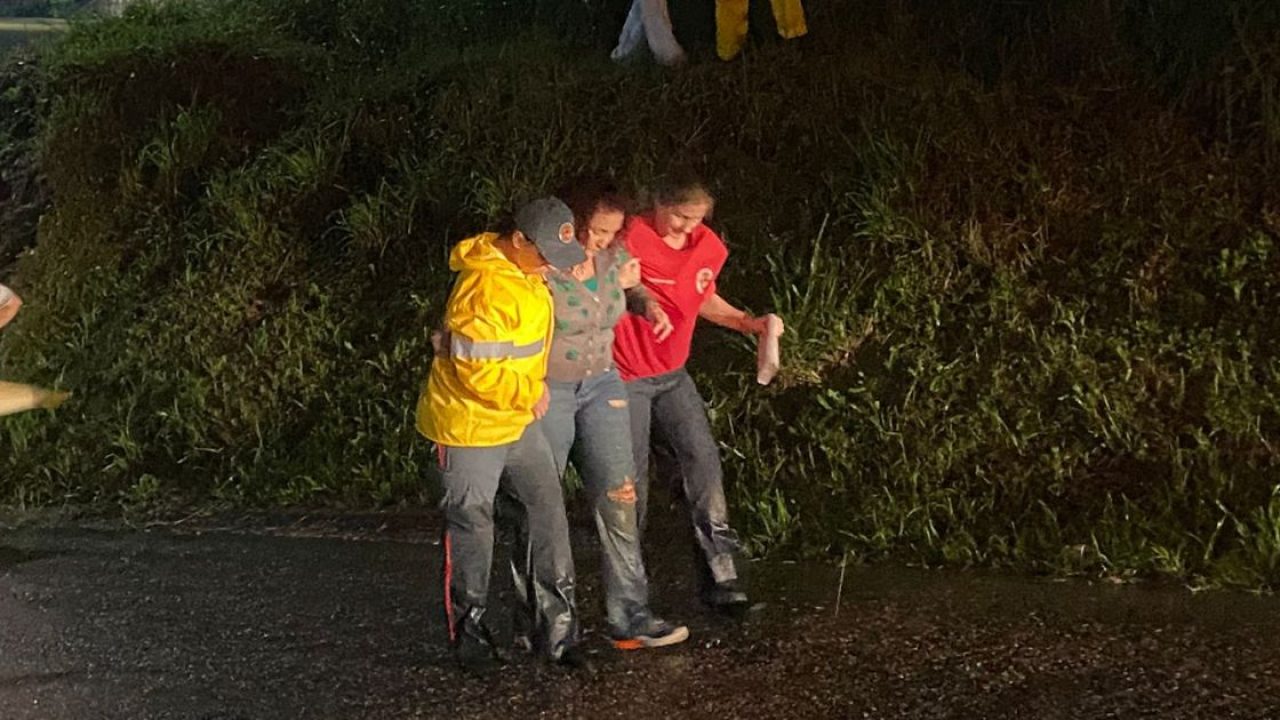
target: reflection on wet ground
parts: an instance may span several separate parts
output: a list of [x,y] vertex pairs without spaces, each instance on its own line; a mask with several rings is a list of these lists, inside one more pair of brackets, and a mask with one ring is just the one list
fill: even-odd
[[[1192,594],[1180,588],[1046,580],[886,567],[848,568],[836,606],[839,567],[753,563],[749,575],[759,609],[738,622],[708,615],[693,601],[689,551],[677,527],[653,529],[647,552],[659,611],[692,627],[693,639],[678,648],[618,655],[593,631],[586,640],[601,668],[594,678],[570,675],[524,660],[490,680],[471,679],[454,670],[443,650],[439,550],[430,515],[232,516],[143,529],[117,526],[29,525],[0,532],[0,718],[505,718],[509,717],[870,718],[1273,718],[1280,703],[1277,600],[1230,593]],[[602,614],[597,556],[589,532],[578,529],[578,563],[585,622],[598,632]]]

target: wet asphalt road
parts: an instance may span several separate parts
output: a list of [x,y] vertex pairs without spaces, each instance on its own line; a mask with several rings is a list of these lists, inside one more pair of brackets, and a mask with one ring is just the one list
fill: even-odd
[[[466,678],[450,665],[439,641],[443,633],[438,577],[440,555],[429,515],[206,520],[146,529],[42,523],[0,524],[0,720],[82,720],[99,718],[220,720],[296,718],[1070,718],[1280,718],[1280,599],[1223,593],[1193,595],[1183,590],[880,568],[849,569],[837,615],[838,568],[755,564],[751,571],[756,597],[769,603],[740,622],[707,616],[691,601],[688,555],[676,532],[652,533],[651,562],[659,611],[689,624],[694,638],[677,648],[619,655],[593,633],[587,641],[600,666],[595,677],[576,676],[524,660],[491,679]],[[589,535],[579,529],[579,573],[586,623],[600,628],[598,573]]]

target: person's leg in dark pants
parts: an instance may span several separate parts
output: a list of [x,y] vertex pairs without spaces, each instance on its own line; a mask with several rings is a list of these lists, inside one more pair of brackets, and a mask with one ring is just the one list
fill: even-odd
[[[677,494],[692,518],[692,507],[683,495],[685,477],[674,450],[661,434],[656,431],[652,433],[651,454],[652,476],[668,485],[669,490]],[[705,595],[716,583],[706,559],[705,553],[696,532],[688,536],[689,544],[698,592]],[[499,500],[503,499],[500,493]]]
[[669,447],[675,466],[666,470],[673,475],[669,480],[681,483],[690,512],[696,542],[701,552],[703,567],[699,575],[712,584],[703,588],[704,597],[713,605],[734,605],[746,602],[746,597],[736,586],[738,575],[734,555],[739,546],[737,535],[729,525],[719,450],[712,434],[704,403],[687,371],[682,369],[662,376],[662,389],[653,397],[651,414],[655,439]]
[[[497,503],[498,517],[509,523],[511,529],[509,533],[514,539],[512,547],[519,549],[511,557],[511,569],[514,589],[518,596],[527,602],[516,610],[513,620],[513,635],[516,646],[526,650],[532,649],[532,639],[536,610],[531,604],[530,567],[531,559],[528,553],[527,521],[521,504],[507,494],[500,494]],[[547,414],[537,423],[550,446],[559,478],[563,478],[566,471],[570,450],[574,443],[577,407],[577,383],[549,382],[551,398]]]
[[510,451],[502,479],[504,486],[519,503],[523,511],[527,533],[528,603],[533,611],[534,646],[555,661],[576,644],[578,636],[574,570],[570,545],[568,525],[558,469],[550,446],[539,424],[534,422]]
[[445,520],[443,543],[444,559],[445,609],[450,645],[461,652],[464,662],[477,661],[498,653],[484,618],[487,605],[494,536],[493,507],[510,445],[492,448],[436,447],[443,493],[440,504]]

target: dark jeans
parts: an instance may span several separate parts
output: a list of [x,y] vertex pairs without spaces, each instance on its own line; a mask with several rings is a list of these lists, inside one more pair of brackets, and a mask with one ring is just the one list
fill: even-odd
[[559,476],[553,454],[538,422],[530,425],[517,442],[497,447],[437,447],[443,493],[440,506],[445,516],[445,607],[452,641],[463,617],[480,618],[487,603],[494,539],[494,504],[500,489],[519,505],[525,524],[522,544],[511,553],[529,581],[525,588],[525,601],[532,616],[534,641],[546,654],[557,657],[578,638],[573,567],[567,521]]
[[638,522],[643,530],[648,494],[650,448],[655,446],[662,450],[655,474],[664,481],[678,484],[682,489],[689,508],[699,556],[699,577],[704,586],[734,580],[738,577],[733,554],[739,547],[738,538],[729,525],[719,452],[707,418],[705,404],[687,371],[682,368],[672,372],[626,383],[630,404],[632,439],[636,471]]
[[629,637],[645,628],[651,616],[648,606],[648,588],[637,528],[637,501],[627,391],[615,370],[610,370],[574,383],[549,383],[551,390],[550,408],[542,423],[560,472],[564,472],[570,459],[580,475],[592,506],[602,549],[603,576],[605,580],[607,617],[611,632],[618,637]]

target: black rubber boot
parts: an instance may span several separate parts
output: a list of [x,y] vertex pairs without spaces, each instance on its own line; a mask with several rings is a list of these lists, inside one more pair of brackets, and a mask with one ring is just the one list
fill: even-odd
[[595,663],[577,646],[572,646],[564,649],[553,661],[556,666],[568,671],[588,675],[594,675],[597,670]]
[[452,650],[456,662],[467,673],[479,675],[487,675],[499,669],[508,662],[508,658],[496,645],[493,634],[483,621],[484,607],[473,607],[468,610],[454,628]]
[[749,599],[736,580],[713,584],[702,591],[702,600],[707,606],[716,611],[731,616],[738,616],[744,613],[749,607]]

